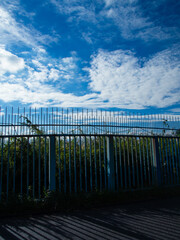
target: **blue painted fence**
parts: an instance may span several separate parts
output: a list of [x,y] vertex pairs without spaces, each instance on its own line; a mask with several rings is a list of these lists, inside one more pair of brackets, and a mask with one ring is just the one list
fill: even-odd
[[35,135],[0,136],[0,199],[6,199],[10,198],[11,194],[25,195],[37,199],[43,198],[47,190],[57,190],[65,194],[72,193],[100,191],[108,190],[113,191],[129,190],[150,188],[157,186],[180,185],[180,148],[179,137],[155,136],[117,135],[99,134],[54,134],[33,134]]

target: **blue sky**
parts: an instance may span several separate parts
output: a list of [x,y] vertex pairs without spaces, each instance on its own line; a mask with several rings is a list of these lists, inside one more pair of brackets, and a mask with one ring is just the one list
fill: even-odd
[[1,107],[9,106],[54,107],[73,107],[115,109],[131,111],[138,111],[160,113],[180,113],[180,1],[170,0],[90,0],[12,0],[1,0],[0,5],[0,103]]

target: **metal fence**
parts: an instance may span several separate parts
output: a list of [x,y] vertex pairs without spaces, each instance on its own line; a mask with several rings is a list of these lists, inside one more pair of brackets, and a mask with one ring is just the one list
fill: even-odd
[[21,196],[25,195],[34,198],[43,198],[47,190],[57,190],[63,193],[73,193],[99,191],[115,191],[141,189],[164,185],[180,185],[180,148],[179,137],[155,136],[150,136],[95,134],[88,134],[74,134],[43,134],[16,136],[0,136],[0,199],[9,199],[11,194],[18,194]]
[[136,135],[176,135],[180,128],[180,119],[178,115],[149,114],[127,113],[120,111],[112,111],[81,109],[76,109],[50,108],[52,109],[44,108],[34,109],[16,108],[18,109],[10,108],[0,108],[0,135],[21,135],[48,134],[77,134],[75,135],[84,134],[88,135],[95,134],[109,134],[116,135],[120,134],[129,135],[127,134]]
[[176,185],[180,184],[180,149],[179,141],[180,121],[179,116],[159,115],[128,114],[116,111],[107,111],[76,109],[61,109],[57,108],[45,109],[22,109],[6,108],[0,110],[0,199],[7,199],[13,194],[35,198],[43,198],[48,190],[57,190],[63,193],[70,193],[101,191],[107,190],[112,191],[129,190],[150,188],[154,186],[167,185]]

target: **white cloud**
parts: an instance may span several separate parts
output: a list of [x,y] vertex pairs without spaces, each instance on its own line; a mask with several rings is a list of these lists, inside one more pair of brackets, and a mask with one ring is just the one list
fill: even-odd
[[167,33],[163,30],[161,26],[156,26],[152,20],[146,16],[143,15],[143,11],[140,7],[139,1],[135,0],[130,0],[126,1],[120,0],[105,0],[106,6],[102,11],[101,15],[102,14],[106,17],[113,20],[115,24],[119,27],[122,36],[126,39],[137,38],[141,38],[147,41],[151,39],[163,40],[169,38],[171,38],[171,35]]
[[51,68],[49,72],[49,79],[55,81],[59,79],[60,71],[56,69],[52,68]]
[[92,44],[93,43],[92,36],[90,35],[93,35],[89,32],[85,33],[87,32],[82,32],[82,37],[87,43]]
[[19,71],[20,70],[24,69],[25,66],[24,59],[17,56],[8,51],[7,51],[3,48],[0,47],[0,75],[6,73],[6,72],[11,73],[15,73]]
[[39,44],[43,44],[47,45],[51,42],[57,42],[58,40],[58,36],[43,35],[40,32],[33,28],[33,26],[27,27],[21,22],[18,22],[13,15],[12,10],[12,9],[21,12],[19,9],[20,6],[14,6],[13,4],[9,3],[8,3],[5,8],[0,5],[0,44],[7,44],[5,45],[12,44],[18,44],[22,43],[27,46],[33,47],[37,47]]
[[175,109],[170,109],[170,111],[176,113],[180,113],[180,108],[173,108]]
[[27,28],[21,24],[18,24],[14,18],[4,9],[0,6],[0,33],[1,37],[0,42],[3,43],[7,44],[8,43],[18,42],[19,41],[31,46],[35,46],[36,44],[36,42],[34,38],[31,34],[30,29]]
[[115,0],[104,0],[106,8],[107,7],[108,7],[112,5],[117,1]]
[[[171,49],[161,52],[153,56],[149,59],[142,60],[137,58],[132,52],[120,50],[110,52],[101,50],[96,56],[92,56],[91,67],[85,70],[89,72],[89,87],[90,93],[86,92],[81,96],[77,96],[73,93],[63,93],[64,82],[71,81],[72,86],[82,82],[82,78],[76,64],[78,58],[72,55],[71,57],[59,59],[52,59],[43,51],[38,52],[31,60],[24,62],[23,58],[19,58],[11,53],[4,50],[6,54],[5,55],[9,61],[9,56],[14,58],[16,69],[11,69],[9,62],[3,68],[4,73],[1,68],[1,73],[5,74],[1,76],[0,91],[0,99],[6,102],[19,101],[23,103],[40,106],[46,106],[81,107],[99,108],[112,107],[131,109],[142,109],[150,107],[154,107],[161,108],[173,105],[180,101],[179,93],[180,89],[179,72],[179,68],[178,49]],[[12,75],[6,76],[6,71],[11,71]]]
[[46,106],[44,107],[51,106],[72,107],[93,106],[92,105],[96,106],[95,105],[95,100],[90,100],[95,98],[97,94],[88,94],[84,96],[76,96],[70,93],[68,94],[63,93],[60,91],[49,85],[42,84],[34,91],[23,86],[19,84],[0,83],[0,97],[4,102],[19,101],[23,104],[30,104],[33,106],[42,106],[40,107]]
[[[162,18],[159,14],[159,8],[163,9],[168,8],[168,3],[164,3],[164,0],[160,1],[153,1],[145,3],[148,10],[147,12],[142,6],[144,5],[140,1],[136,0],[126,0],[128,1],[120,0],[104,0],[105,4],[105,8],[102,10],[101,14],[107,18],[111,19],[118,27],[120,31],[123,38],[128,39],[133,39],[137,38],[142,39],[146,41],[150,41],[154,40],[163,41],[169,39],[179,39],[179,30],[177,25],[172,26],[172,23],[168,26],[164,26]],[[175,19],[173,23],[177,22],[173,12],[169,11],[167,19]],[[175,7],[175,3],[171,6]],[[164,15],[167,15],[165,12]]]
[[145,108],[150,106],[162,108],[176,103],[180,101],[179,90],[180,92],[180,71],[179,69],[180,63],[176,55],[176,49],[164,51],[154,56],[150,59],[140,63],[138,58],[137,58],[130,52],[119,50],[112,52],[108,52],[100,51],[98,55],[94,56],[89,71],[92,82],[89,84],[92,91],[99,92],[99,97],[104,101],[109,101],[108,106],[115,106],[120,108],[137,109]]
[[[0,66],[2,77],[1,75],[0,88],[0,99],[6,103],[7,102],[19,101],[23,104],[29,104],[35,106],[47,106],[51,105],[62,106],[84,106],[88,105],[97,94],[87,94],[80,97],[76,96],[72,93],[63,93],[62,91],[64,83],[68,81],[72,81],[75,85],[81,76],[77,70],[76,62],[78,59],[72,51],[72,56],[64,58],[55,59],[51,59],[45,51],[38,51],[38,49],[34,49],[34,57],[32,53],[31,59],[26,59],[26,61],[1,48],[1,53],[7,57],[7,62],[4,58],[2,62],[4,65]],[[12,74],[6,75],[7,71],[11,71]],[[0,54],[1,58],[2,58],[2,54]],[[92,103],[95,105],[95,102]],[[21,70],[20,72],[17,70]]]
[[[91,22],[96,23],[95,5],[88,2],[89,1],[83,0],[82,1],[76,0],[50,0],[51,3],[55,6],[59,13],[69,15],[68,21],[72,22],[73,21],[79,22],[80,21],[87,21]],[[98,4],[98,3],[99,2],[95,3]]]
[[[119,29],[119,33],[123,38],[128,39],[142,39],[145,41],[157,40],[160,41],[179,37],[179,32],[176,26],[172,27],[163,27],[160,22],[159,19],[155,21],[152,16],[154,14],[148,14],[143,11],[142,4],[137,0],[99,0],[94,3],[86,0],[79,1],[79,0],[68,1],[66,0],[49,0],[56,8],[59,13],[65,15],[70,23],[74,23],[77,29],[80,23],[86,22],[90,23],[88,24],[87,31],[79,29],[82,38],[89,43],[92,44],[92,38],[98,39],[100,35],[105,40],[102,30],[105,31],[108,29],[108,33],[110,30],[110,26],[116,25]],[[165,5],[163,1],[158,1],[158,5],[155,0],[151,4],[147,5],[150,12],[154,12],[157,16],[158,9],[161,5]],[[94,34],[94,28],[98,29],[98,36]]]

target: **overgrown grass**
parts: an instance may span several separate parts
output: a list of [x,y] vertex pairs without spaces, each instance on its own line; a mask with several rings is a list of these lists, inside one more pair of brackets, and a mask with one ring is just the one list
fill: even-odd
[[66,194],[66,195],[59,192],[47,192],[46,197],[40,200],[36,199],[28,198],[26,196],[14,195],[9,195],[8,201],[2,199],[0,206],[0,217],[19,216],[47,213],[62,212],[70,212],[74,210],[88,209],[96,207],[101,207],[117,205],[134,202],[135,201],[141,201],[153,199],[162,199],[172,197],[180,196],[180,186],[175,187],[157,188],[152,189],[144,190],[121,192],[100,192],[84,193],[80,193],[72,195]]

